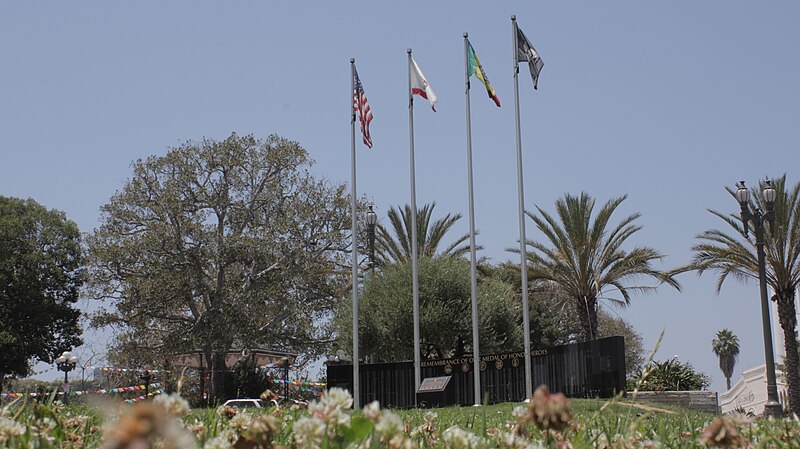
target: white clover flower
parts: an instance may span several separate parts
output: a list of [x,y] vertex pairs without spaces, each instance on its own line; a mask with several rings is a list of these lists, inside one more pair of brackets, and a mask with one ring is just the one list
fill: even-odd
[[262,438],[266,438],[276,434],[280,430],[281,426],[277,418],[271,415],[265,415],[267,414],[254,417],[248,429],[251,435],[259,436]]
[[217,408],[216,414],[222,417],[230,419],[238,413],[238,408],[235,406],[230,406],[222,405]]
[[316,406],[309,404],[308,406],[308,410],[311,415],[324,423],[331,428],[349,423],[350,421],[350,416],[341,409],[337,408],[328,408],[321,404]]
[[512,412],[512,416],[517,419],[527,414],[529,412],[528,411],[527,407],[521,406],[517,406],[513,408]]
[[[526,446],[525,449],[547,449],[547,447],[542,445],[536,444],[531,443]],[[565,447],[567,447],[566,445]]]
[[443,442],[445,447],[451,449],[471,449],[477,447],[480,443],[480,438],[468,431],[462,429],[456,426],[454,426],[447,429],[442,435]]
[[497,435],[497,440],[501,447],[506,448],[521,449],[525,449],[529,444],[527,440],[523,437],[515,433],[501,432]]
[[381,415],[375,426],[375,430],[381,435],[389,437],[404,431],[404,424],[400,417],[388,410],[386,410]]
[[397,434],[391,438],[388,443],[388,449],[415,449],[418,447],[413,440],[405,437],[403,434]]
[[193,433],[198,437],[201,438],[205,435],[206,429],[204,423],[196,419],[193,423],[186,425],[186,429]]
[[300,417],[295,423],[293,427],[293,437],[298,448],[318,448],[325,433],[325,423],[316,417]]
[[526,440],[525,437],[513,432],[510,433],[506,432],[499,432],[496,437],[496,440],[500,448],[511,449],[546,449],[545,447],[538,444],[531,443]]
[[[196,447],[197,443],[195,436],[187,430],[177,418],[170,418],[171,424],[166,428],[161,436],[166,441],[168,441],[167,447],[182,448],[192,448]],[[153,448],[158,448],[158,445],[154,445]]]
[[349,391],[344,389],[338,388],[332,388],[327,391],[327,393],[323,396],[323,400],[327,401],[329,404],[337,406],[343,409],[350,409],[353,404],[353,399]]
[[231,429],[226,429],[220,433],[219,437],[223,438],[229,442],[230,444],[234,444],[239,438],[238,434],[233,430]]
[[642,449],[660,449],[661,447],[661,443],[657,441],[651,440],[645,440],[640,443],[639,448]]
[[324,405],[321,400],[319,401],[314,401],[308,404],[308,409],[309,413],[313,416],[321,417],[326,416],[327,412],[326,410],[325,403]]
[[232,444],[226,438],[222,437],[215,437],[205,442],[203,449],[232,449]]
[[371,421],[377,422],[381,415],[380,405],[378,401],[373,401],[363,407],[362,412],[365,417]]
[[20,423],[5,417],[0,416],[0,444],[4,443],[7,440],[12,437],[23,435],[26,431],[26,427]]
[[87,415],[78,415],[76,416],[66,417],[62,419],[62,426],[66,428],[79,428],[85,425],[90,419]]
[[49,417],[45,417],[40,419],[36,421],[36,426],[40,433],[43,434],[48,433],[55,429],[58,423],[53,419]]
[[428,439],[438,439],[438,436],[436,434],[436,423],[438,416],[435,412],[427,411],[424,416],[424,422],[420,425],[411,430],[410,435],[413,438],[425,437]]
[[229,427],[235,430],[240,433],[248,429],[252,423],[252,416],[248,413],[243,411],[239,413],[230,419],[229,423]]
[[154,404],[161,405],[171,416],[181,417],[187,414],[190,409],[189,403],[177,393],[170,394],[163,394],[158,396],[153,400]]
[[333,427],[349,423],[350,417],[346,411],[352,407],[353,399],[349,392],[340,388],[331,388],[319,400],[309,404],[308,409],[311,415],[321,420],[330,427]]

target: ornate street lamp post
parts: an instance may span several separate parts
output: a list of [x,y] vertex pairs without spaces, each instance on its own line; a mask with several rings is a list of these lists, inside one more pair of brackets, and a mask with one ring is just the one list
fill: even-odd
[[69,386],[68,373],[76,367],[78,359],[77,357],[73,355],[68,351],[64,351],[55,361],[57,366],[57,369],[64,372],[64,398],[65,403],[69,392]]
[[369,210],[365,214],[365,220],[367,227],[368,238],[369,242],[370,256],[370,266],[371,274],[374,275],[375,261],[375,230],[378,218],[376,213],[373,210],[373,206],[369,204]]
[[756,241],[760,290],[766,364],[767,390],[768,401],[765,406],[764,417],[779,417],[782,413],[782,408],[778,398],[775,367],[766,280],[766,269],[764,245],[764,231],[765,223],[774,229],[774,204],[776,192],[772,186],[771,181],[767,179],[762,194],[767,209],[766,213],[757,208],[752,212],[750,208],[750,193],[743,180],[739,182],[736,197],[741,207],[741,216],[745,238],[748,234],[748,223],[753,222]]

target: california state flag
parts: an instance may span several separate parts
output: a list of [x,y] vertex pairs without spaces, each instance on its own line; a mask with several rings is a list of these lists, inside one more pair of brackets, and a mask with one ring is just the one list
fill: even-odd
[[409,68],[409,76],[411,88],[411,95],[418,95],[427,100],[435,113],[435,105],[438,99],[432,88],[416,62],[412,56],[411,61],[412,65]]

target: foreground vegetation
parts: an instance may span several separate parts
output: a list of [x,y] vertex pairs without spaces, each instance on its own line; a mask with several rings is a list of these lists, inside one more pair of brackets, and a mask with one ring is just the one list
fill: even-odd
[[190,409],[187,402],[177,394],[160,396],[153,400],[129,406],[107,404],[91,407],[83,405],[67,406],[53,400],[38,402],[14,401],[0,409],[0,447],[23,448],[185,448],[224,449],[287,448],[310,449],[367,448],[409,449],[440,448],[456,449],[489,448],[527,449],[544,448],[643,448],[787,448],[800,446],[800,423],[797,419],[768,420],[731,416],[718,417],[679,409],[658,407],[621,400],[568,400],[559,394],[550,394],[545,388],[539,388],[529,404],[502,404],[472,408],[453,407],[431,410],[381,410],[376,403],[368,404],[362,411],[351,413],[352,399],[347,391],[334,388],[307,408],[277,407],[254,411],[225,407],[214,409]]

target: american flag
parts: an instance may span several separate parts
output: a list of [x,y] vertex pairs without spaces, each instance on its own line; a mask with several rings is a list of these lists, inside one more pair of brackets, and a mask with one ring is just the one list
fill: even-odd
[[354,111],[358,112],[361,131],[364,143],[368,148],[372,148],[372,141],[369,129],[369,125],[373,118],[372,112],[365,95],[363,87],[357,72],[354,67],[354,76],[355,88],[353,100],[354,100]]

